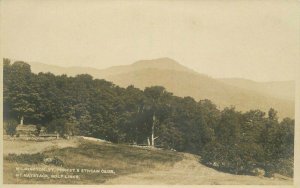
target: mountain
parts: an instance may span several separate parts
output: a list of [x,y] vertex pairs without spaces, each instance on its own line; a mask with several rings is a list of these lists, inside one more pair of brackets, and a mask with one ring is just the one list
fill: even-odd
[[197,73],[192,70],[188,68],[187,68],[175,61],[169,58],[158,58],[160,59],[150,60],[144,60],[138,61],[130,65],[114,66],[107,69],[101,71],[101,74],[105,76],[115,75],[119,74],[133,72],[148,69],[153,69],[168,70],[179,71],[183,71],[191,73]]
[[66,68],[57,66],[49,66],[44,64],[30,63],[32,67],[32,71],[36,73],[41,72],[51,72],[55,74],[66,74],[72,76],[85,73],[92,75],[95,78],[105,79],[111,81],[115,84],[124,87],[131,85],[143,89],[149,86],[160,85],[164,87],[175,95],[183,97],[186,96],[191,96],[197,100],[204,99],[209,99],[221,108],[228,106],[235,106],[237,110],[245,111],[251,109],[259,109],[266,111],[273,106],[278,112],[280,117],[294,117],[294,101],[290,94],[284,94],[284,92],[279,92],[282,87],[288,93],[293,93],[294,89],[293,84],[283,82],[261,83],[245,80],[240,81],[239,79],[215,79],[206,75],[198,73],[188,68],[169,58],[161,58],[159,59],[138,61],[130,65],[116,66],[100,70],[92,68],[76,67],[70,67]]
[[228,106],[235,106],[239,110],[245,111],[251,109],[260,109],[267,112],[269,108],[272,107],[279,111],[281,117],[289,116],[293,117],[293,113],[294,104],[292,101],[280,99],[253,91],[240,88],[230,85],[225,84],[222,82],[204,75],[192,73],[188,73],[184,71],[164,70],[150,68],[152,69],[145,69],[137,71],[113,75],[107,77],[106,79],[111,81],[120,86],[126,87],[132,84],[137,87],[142,89],[148,86],[161,85],[171,92],[178,96],[184,97],[185,96],[193,96],[196,100],[205,99],[209,99],[222,108]]
[[161,59],[151,60],[144,60],[138,61],[130,65],[113,66],[109,68],[100,70],[100,69],[93,68],[89,67],[66,67],[44,64],[45,63],[32,62],[28,62],[30,63],[32,72],[36,73],[43,72],[50,72],[56,75],[66,74],[70,76],[75,76],[79,74],[89,74],[93,76],[95,78],[105,78],[109,76],[118,74],[131,72],[151,68],[157,68],[165,70],[173,70],[184,71],[192,73],[192,72],[196,73],[196,72],[181,65],[175,61],[169,58],[159,58]]
[[42,63],[34,62],[27,62],[31,65],[31,69],[33,73],[46,72],[50,72],[56,75],[60,75],[65,74],[69,76],[75,76],[79,74],[89,74],[95,77],[95,75],[98,75],[100,70],[95,68],[85,67],[67,67],[52,65]]
[[277,98],[282,99],[293,101],[294,101],[295,95],[295,82],[293,81],[286,81],[266,82],[257,82],[250,80],[238,78],[224,78],[222,79],[218,79],[220,80],[227,84],[235,86],[241,88],[249,90],[257,91],[258,92],[265,95],[269,95]]

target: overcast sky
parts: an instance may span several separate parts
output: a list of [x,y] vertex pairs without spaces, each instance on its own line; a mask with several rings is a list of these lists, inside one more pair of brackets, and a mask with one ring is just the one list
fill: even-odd
[[138,60],[165,57],[169,57],[190,68],[213,77],[241,77],[259,81],[284,80],[293,80],[299,71],[300,55],[300,14],[299,3],[295,1],[213,1],[102,1],[91,0],[77,1],[56,1],[52,0],[36,1],[27,1],[1,0],[1,50],[4,57],[29,61],[41,62],[49,64],[69,66],[87,66],[101,69],[115,65],[130,64]]

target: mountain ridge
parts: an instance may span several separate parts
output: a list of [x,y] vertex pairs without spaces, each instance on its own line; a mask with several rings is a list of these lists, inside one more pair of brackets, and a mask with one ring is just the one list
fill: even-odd
[[[124,65],[111,67],[106,69],[82,68],[64,68],[57,66],[51,66],[32,64],[32,71],[36,73],[41,72],[51,72],[54,74],[66,74],[70,76],[74,76],[77,74],[89,74],[95,78],[108,80],[119,86],[124,87],[131,85],[143,89],[146,87],[157,85],[163,86],[175,95],[183,97],[186,96],[190,96],[198,100],[205,99],[209,99],[222,108],[228,106],[235,106],[239,110],[244,111],[252,109],[259,109],[266,111],[272,107],[279,111],[280,117],[294,117],[294,101],[292,95],[295,91],[292,83],[285,90],[289,90],[288,94],[279,94],[282,86],[277,87],[275,82],[271,83],[276,86],[270,86],[271,89],[268,90],[268,83],[254,81],[245,79],[241,79],[242,81],[236,78],[228,79],[216,79],[204,74],[199,73],[182,65],[176,61],[170,58],[157,58],[159,59],[137,61],[130,65]],[[245,83],[245,85],[239,83]]]
[[295,81],[289,80],[291,81],[275,81],[261,82],[257,82],[252,80],[240,78],[220,78],[222,79],[217,79],[227,84],[241,88],[250,90],[254,90],[254,89],[261,94],[272,95],[277,98],[282,99],[293,101],[295,100]]

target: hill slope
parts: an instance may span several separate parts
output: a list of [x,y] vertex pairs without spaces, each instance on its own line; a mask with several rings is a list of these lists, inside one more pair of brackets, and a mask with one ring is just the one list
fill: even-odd
[[222,79],[218,79],[220,80],[227,84],[235,86],[241,88],[258,92],[265,95],[269,95],[277,98],[287,100],[294,101],[295,95],[295,82],[293,81],[286,81],[266,82],[257,82],[250,80],[238,78],[226,78]]
[[292,179],[290,178],[278,175],[276,176],[284,179],[277,178],[273,179],[268,178],[251,176],[241,175],[236,175],[220,172],[211,168],[205,166],[199,163],[199,156],[194,155],[186,153],[183,154],[183,159],[170,168],[164,169],[153,169],[150,171],[127,175],[108,180],[105,184],[142,184],[147,185],[156,184],[175,185],[173,184],[182,185],[222,185],[285,185],[292,184]]
[[[236,175],[220,172],[205,166],[199,162],[199,156],[171,151],[136,147],[126,145],[76,139],[65,140],[43,141],[43,147],[39,146],[41,142],[28,141],[24,140],[4,140],[4,183],[9,184],[50,184],[110,184],[145,184],[155,185],[162,184],[201,185],[216,184],[263,185],[267,184],[272,185],[289,185],[293,183],[291,178],[280,176],[281,179],[276,177],[273,179],[268,178],[242,175]],[[23,169],[33,167],[37,169],[53,169],[53,172],[44,172],[47,176],[55,175],[59,171],[63,171],[59,173],[73,177],[71,175],[79,175],[80,179],[58,178],[29,178],[20,176],[16,179],[16,167]],[[26,150],[32,154],[23,155],[23,158],[18,157],[12,158],[16,155],[7,155],[21,152],[18,151],[26,144],[27,149],[36,148],[35,152],[40,152],[40,156],[51,157],[55,156],[63,162],[63,166],[47,165],[35,158],[36,154]],[[87,173],[67,172],[61,173],[67,169],[101,169],[114,171],[116,173]],[[43,172],[31,170],[30,174],[37,174]],[[36,164],[28,164],[34,160]]]
[[[33,72],[51,72],[55,74],[66,74],[72,76],[81,73],[87,73],[91,75],[95,78],[99,78],[108,80],[118,85],[125,87],[132,85],[142,89],[148,86],[159,85],[163,86],[168,90],[178,96],[189,96],[193,97],[197,100],[204,99],[210,99],[221,108],[233,105],[239,110],[244,111],[251,109],[259,109],[266,111],[272,107],[279,111],[279,117],[294,117],[294,101],[292,95],[294,92],[294,85],[289,83],[278,83],[277,82],[260,84],[255,82],[237,82],[230,80],[224,80],[214,79],[208,76],[196,72],[181,65],[175,61],[169,58],[161,58],[159,59],[139,61],[130,65],[117,66],[101,70],[90,68],[82,68],[75,67],[65,68],[54,66],[40,65],[36,63],[31,64]],[[278,92],[286,84],[286,92]]]

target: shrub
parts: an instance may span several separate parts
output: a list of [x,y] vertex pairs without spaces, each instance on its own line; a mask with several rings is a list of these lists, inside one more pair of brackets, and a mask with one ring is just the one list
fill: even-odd
[[16,134],[16,130],[18,123],[16,120],[12,119],[10,120],[6,120],[8,121],[4,122],[4,128],[6,132],[8,135],[13,136]]
[[235,174],[249,174],[255,175],[254,169],[257,168],[257,164],[261,162],[261,149],[258,145],[252,144],[242,144],[226,145],[216,142],[212,142],[208,144],[203,148],[202,157],[202,162],[207,165],[218,169],[227,172]]
[[276,164],[275,169],[276,173],[278,173],[289,177],[293,177],[294,175],[294,160],[292,159],[280,159]]

